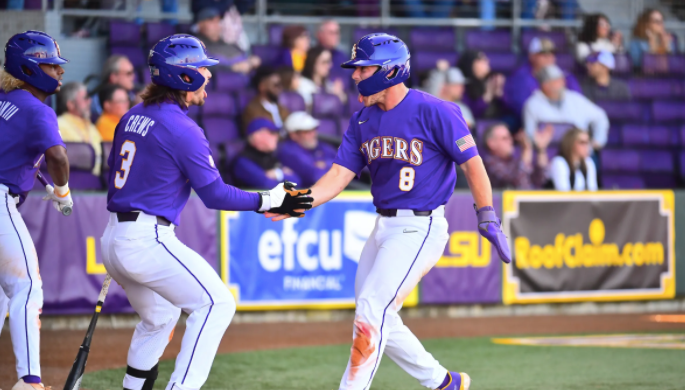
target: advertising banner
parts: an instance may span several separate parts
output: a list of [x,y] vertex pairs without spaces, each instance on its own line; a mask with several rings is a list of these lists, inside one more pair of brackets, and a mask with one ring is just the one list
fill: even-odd
[[[295,309],[309,308],[328,309],[354,307],[354,284],[358,261],[364,245],[374,227],[377,214],[369,193],[345,192],[333,200],[308,212],[305,218],[292,218],[275,223],[259,214],[249,213],[221,212],[221,246],[222,276],[236,297],[239,310]],[[405,302],[405,307],[417,304],[416,290]]]
[[[422,281],[420,299],[421,303],[436,304],[497,303],[501,302],[501,260],[489,242],[477,232],[477,219],[473,206],[473,199],[470,193],[455,193],[446,206],[445,216],[448,222],[450,238],[443,256],[432,270],[425,275]],[[494,194],[493,201],[499,216],[500,211],[501,196]]]
[[506,191],[503,196],[503,230],[509,236],[514,261],[504,269],[503,298],[505,304],[518,303],[565,302],[580,301],[607,301],[672,298],[675,294],[675,255],[674,192],[665,191],[617,191],[573,193]]
[[[100,238],[108,222],[109,213],[106,209],[106,194],[74,194],[74,211],[70,216],[66,217],[55,211],[50,202],[44,202],[37,194],[29,196],[24,204],[19,209],[30,233],[37,251],[44,294],[43,314],[78,314],[91,313],[94,309],[106,271],[101,259]],[[191,197],[181,217],[181,224],[177,229],[177,234],[180,240],[196,251],[218,270],[216,241],[217,225],[217,211],[207,210],[198,197]],[[102,312],[121,313],[132,312],[124,292],[116,282],[112,283]]]

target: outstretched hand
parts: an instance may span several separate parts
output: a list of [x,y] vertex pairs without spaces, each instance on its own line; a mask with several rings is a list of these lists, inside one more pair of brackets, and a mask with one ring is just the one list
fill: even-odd
[[299,190],[295,189],[296,183],[286,182],[279,185],[270,191],[262,193],[262,199],[267,202],[261,207],[266,217],[272,219],[272,221],[279,221],[291,217],[304,217],[305,211],[312,208],[313,197],[309,196],[311,189],[305,189]]

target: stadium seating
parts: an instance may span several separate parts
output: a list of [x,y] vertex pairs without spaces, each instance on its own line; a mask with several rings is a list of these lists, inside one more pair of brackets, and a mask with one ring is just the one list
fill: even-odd
[[[596,103],[607,112],[611,122],[607,146],[602,152],[599,169],[605,188],[650,188],[678,183],[679,178],[685,179],[685,125],[681,125],[685,120],[685,56],[678,54],[663,56],[645,54],[643,58],[643,74],[633,74],[633,65],[627,53],[618,53],[616,58],[615,76],[627,81],[633,97],[632,101],[600,101]],[[454,67],[463,51],[456,51],[457,47],[482,51],[489,57],[492,70],[507,75],[527,60],[528,45],[535,36],[551,38],[557,48],[557,64],[565,70],[575,72],[584,70],[576,63],[566,31],[556,30],[545,32],[532,29],[522,29],[520,39],[515,42],[509,29],[467,29],[461,38],[463,45],[457,42],[457,30],[451,27],[418,27],[401,31],[395,28],[355,27],[352,33],[354,43],[368,33],[383,31],[400,36],[407,42],[412,50],[412,85],[417,86],[420,75],[434,68],[438,59],[445,59]],[[255,93],[249,84],[249,77],[224,71],[215,73],[210,88],[210,96],[204,108],[191,107],[187,114],[204,126],[214,155],[220,155],[227,165],[243,147],[238,126],[240,115]],[[148,47],[167,35],[188,30],[190,25],[173,26],[165,23],[148,23],[143,26],[125,21],[111,20],[110,25],[109,48],[111,53],[126,55],[138,70],[141,82],[150,83],[149,73],[145,71],[145,54]],[[344,104],[333,94],[315,94],[311,110],[312,115],[321,121],[320,133],[329,136],[341,136],[348,126],[349,118],[364,106],[357,99],[358,94],[349,74],[340,72],[334,74],[343,78],[348,91],[348,99]],[[267,45],[252,45],[252,53],[260,57],[265,65],[273,64],[279,54],[283,25],[270,25],[268,29]],[[303,98],[295,92],[284,92],[279,102],[291,111],[306,110]],[[478,143],[482,145],[482,134],[487,127],[501,120],[476,118],[475,134]],[[551,157],[555,154],[558,136],[548,150]]]
[[98,190],[102,189],[102,183],[100,177],[92,174],[95,163],[95,152],[91,145],[86,143],[66,143],[67,155],[69,160],[70,170],[69,184],[72,189],[79,190]]
[[110,30],[109,39],[109,44],[111,47],[122,46],[138,46],[142,41],[141,26],[133,22],[128,22],[117,20],[111,20],[109,26]]
[[511,30],[489,30],[471,29],[466,32],[465,39],[465,45],[467,49],[482,51],[509,52],[512,48],[512,37]]
[[176,33],[176,29],[173,25],[166,23],[146,23],[146,29],[147,33],[146,38],[147,46],[151,47],[160,40],[168,36],[172,35]]
[[421,73],[436,68],[437,61],[441,59],[449,61],[450,66],[456,66],[458,59],[457,53],[453,51],[417,51],[411,55],[411,70]]
[[453,51],[456,45],[454,28],[449,27],[416,27],[411,29],[409,43],[413,48],[421,48],[421,50],[448,51]]
[[287,91],[282,93],[279,97],[279,104],[283,105],[286,108],[291,112],[302,111],[306,111],[306,105],[303,97],[299,93],[291,91]]
[[246,75],[239,73],[223,71],[218,71],[213,75],[214,82],[214,86],[217,91],[226,92],[235,92],[243,90],[248,88],[249,83],[249,79]]

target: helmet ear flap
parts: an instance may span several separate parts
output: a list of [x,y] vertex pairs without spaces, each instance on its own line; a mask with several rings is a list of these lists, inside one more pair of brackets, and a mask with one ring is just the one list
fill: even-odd
[[387,79],[390,80],[394,79],[398,74],[399,72],[400,67],[399,66],[395,66],[386,76]]

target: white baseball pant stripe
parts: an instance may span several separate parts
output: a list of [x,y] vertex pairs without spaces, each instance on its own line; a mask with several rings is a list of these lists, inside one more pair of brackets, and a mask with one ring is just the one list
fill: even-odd
[[398,313],[404,301],[425,274],[436,264],[443,252],[448,239],[447,222],[444,216],[444,207],[440,206],[429,216],[423,217],[399,211],[397,217],[377,217],[375,226],[361,254],[355,284],[356,306],[351,355],[340,385],[339,390],[368,390],[384,353],[426,388],[435,389],[441,384],[448,372],[431,354],[426,351],[420,342],[403,323]]
[[[173,334],[174,329],[182,310],[189,314],[180,352],[177,357],[174,371],[166,389],[183,390],[200,389],[207,379],[221,339],[234,315],[236,306],[233,297],[214,269],[199,255],[178,240],[172,226],[157,225],[156,217],[141,213],[135,222],[118,222],[116,213],[112,213],[107,227],[102,238],[103,262],[110,275],[123,287],[132,306],[141,318],[141,322],[136,326],[126,362],[133,368],[143,371],[151,370],[157,363]],[[145,379],[125,375],[123,388],[138,390],[142,388]]]
[[16,368],[19,379],[28,375],[41,376],[40,361],[40,321],[39,317],[43,304],[43,294],[36,251],[26,225],[17,209],[15,200],[9,194],[6,186],[0,185],[0,200],[3,204],[0,208],[0,289],[9,301],[9,306],[0,307],[4,322],[5,309],[9,308],[9,326],[16,362]]

